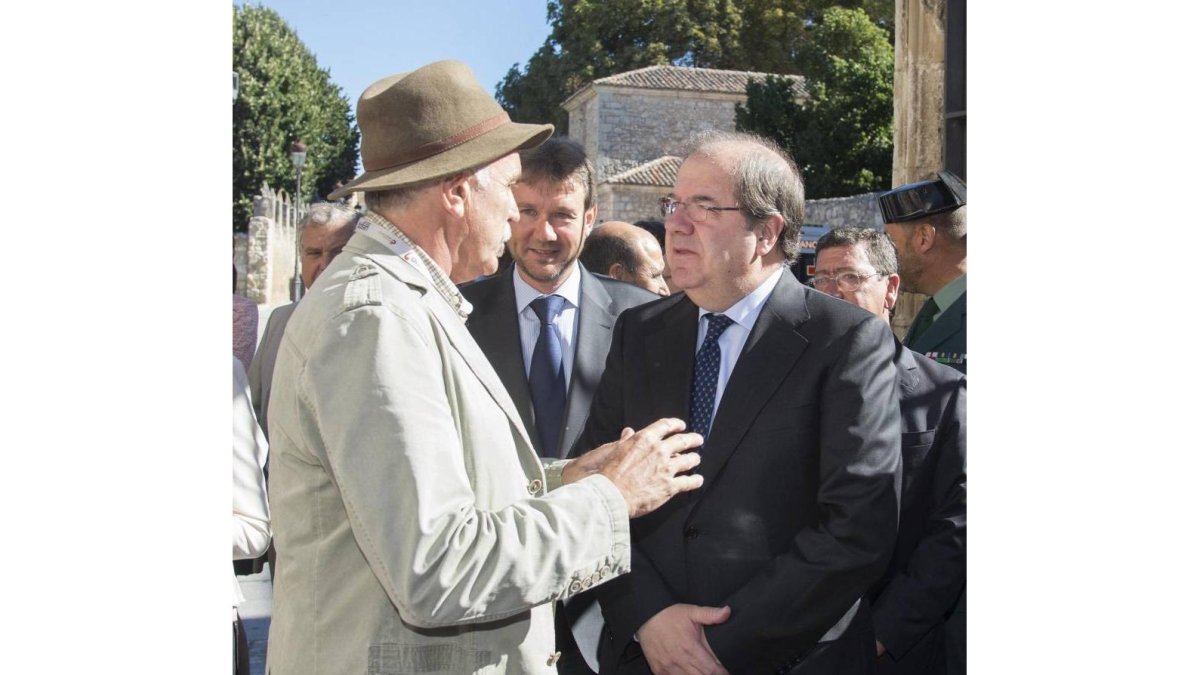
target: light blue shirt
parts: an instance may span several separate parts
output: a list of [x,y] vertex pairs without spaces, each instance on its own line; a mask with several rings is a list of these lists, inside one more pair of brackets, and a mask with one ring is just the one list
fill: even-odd
[[[721,354],[717,385],[713,409],[713,419],[715,419],[726,385],[752,329],[767,300],[787,268],[781,267],[754,290],[723,312],[719,312],[734,321],[718,338]],[[699,351],[710,324],[705,316],[715,313],[701,308],[699,314],[700,327],[698,331],[695,353]]]
[[[573,348],[580,297],[580,283],[581,273],[576,260],[575,267],[567,278],[552,294],[562,296],[566,301],[562,310],[554,322],[561,337],[560,343],[565,379],[569,386],[571,379],[574,356]],[[541,324],[535,311],[530,306],[533,300],[548,294],[543,293],[535,289],[522,279],[515,265],[513,269],[513,279],[524,368],[527,379],[530,372],[532,357],[541,329]]]

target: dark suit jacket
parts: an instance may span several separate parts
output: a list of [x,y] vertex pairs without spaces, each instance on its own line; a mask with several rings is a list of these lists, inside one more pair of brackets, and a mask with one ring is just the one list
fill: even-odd
[[895,552],[885,576],[876,586],[871,595],[875,636],[889,651],[879,659],[877,672],[934,674],[945,672],[944,637],[945,619],[965,586],[966,572],[966,376],[911,351],[896,342],[895,360],[900,386],[903,474],[900,524]]
[[[575,352],[559,448],[541,449],[538,434],[530,433],[540,457],[564,458],[582,430],[608,351],[614,323],[621,312],[660,297],[637,286],[594,274],[579,266],[581,286],[575,338]],[[507,270],[486,279],[464,285],[460,290],[474,308],[467,321],[467,327],[493,366],[514,402],[527,430],[535,430],[534,409],[523,361],[512,276],[516,269],[510,266]]]
[[[602,652],[601,671],[648,672],[633,636],[638,628],[661,609],[678,602],[732,607],[731,619],[706,629],[707,640],[722,663],[733,673],[786,671],[797,664],[883,573],[895,541],[898,514],[899,420],[892,338],[886,323],[859,308],[803,287],[792,274],[784,274],[766,303],[731,374],[702,453],[703,489],[675,497],[661,508],[632,522],[632,572],[597,587],[610,633],[609,653]],[[683,293],[625,312],[619,320],[602,380],[577,451],[616,439],[624,425],[638,429],[661,417],[687,418],[698,323],[698,308]]]
[[265,437],[269,440],[269,428],[267,415],[274,365],[286,325],[298,303],[291,303],[276,308],[270,315],[260,343],[256,351],[247,374],[251,392],[252,405]]
[[916,352],[925,355],[966,374],[967,332],[966,316],[967,312],[967,296],[965,291],[955,302],[951,304],[925,332],[915,341],[905,340],[905,345]]

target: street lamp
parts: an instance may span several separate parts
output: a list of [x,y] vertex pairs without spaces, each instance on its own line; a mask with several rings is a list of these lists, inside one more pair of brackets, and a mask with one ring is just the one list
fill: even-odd
[[299,225],[300,221],[301,185],[302,171],[305,163],[307,146],[302,142],[297,140],[290,145],[291,160],[296,170],[296,189],[293,204],[295,211],[295,246],[296,250],[295,265],[295,271],[293,283],[292,296],[293,301],[299,301],[304,292],[301,270],[301,234]]

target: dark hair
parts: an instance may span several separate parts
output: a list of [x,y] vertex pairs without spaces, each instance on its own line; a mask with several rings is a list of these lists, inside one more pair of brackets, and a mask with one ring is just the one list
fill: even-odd
[[828,248],[848,247],[863,243],[868,260],[877,272],[885,275],[898,274],[898,266],[895,245],[886,233],[872,228],[858,227],[837,227],[820,237],[815,246],[815,252],[818,256],[821,251]]
[[665,252],[666,248],[665,235],[665,226],[662,221],[654,220],[638,220],[634,225],[651,233],[659,243],[661,249]]
[[579,261],[592,273],[608,275],[610,267],[615,263],[620,263],[629,273],[637,273],[639,265],[639,257],[633,243],[626,238],[614,233],[607,233],[604,228],[597,228],[585,241],[584,247],[579,257]]
[[528,184],[543,183],[559,184],[573,181],[584,190],[584,209],[590,209],[594,203],[595,181],[594,170],[582,145],[572,139],[560,136],[551,138],[537,147],[520,152],[522,171],[520,182]]

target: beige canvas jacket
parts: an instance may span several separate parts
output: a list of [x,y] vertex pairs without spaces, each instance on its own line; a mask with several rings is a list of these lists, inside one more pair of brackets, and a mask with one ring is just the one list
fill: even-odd
[[552,603],[629,570],[629,537],[625,503],[613,484],[599,475],[548,492],[546,475],[506,391],[460,319],[417,267],[365,235],[356,234],[299,304],[287,326],[277,359],[269,408],[271,422],[270,493],[279,571],[274,586],[267,670],[273,675],[375,673],[555,673]]

